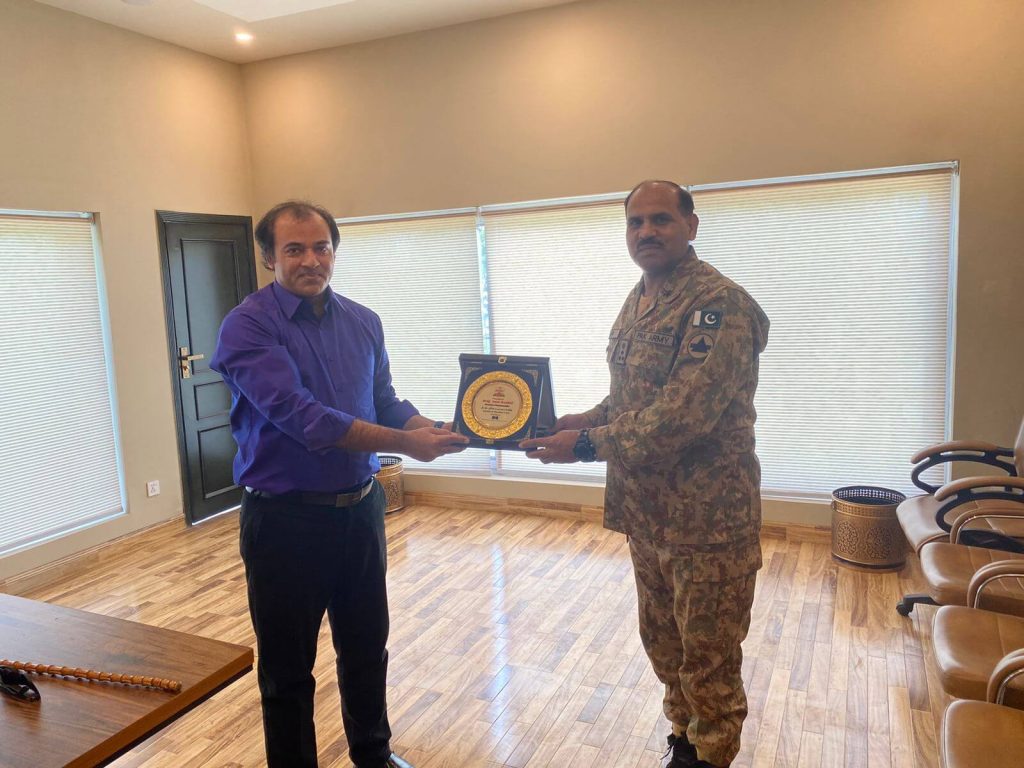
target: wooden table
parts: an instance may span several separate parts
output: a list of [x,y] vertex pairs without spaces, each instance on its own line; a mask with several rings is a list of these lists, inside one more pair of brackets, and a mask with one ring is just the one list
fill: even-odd
[[8,595],[0,594],[0,658],[170,679],[182,682],[182,690],[175,694],[150,688],[31,675],[41,694],[40,702],[25,702],[0,694],[0,767],[11,768],[87,767],[105,765],[253,668],[253,653],[250,648]]

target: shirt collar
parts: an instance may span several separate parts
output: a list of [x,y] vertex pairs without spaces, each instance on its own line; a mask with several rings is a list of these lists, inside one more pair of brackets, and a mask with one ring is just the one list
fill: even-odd
[[[303,305],[308,305],[305,299],[290,292],[275,281],[272,285],[272,289],[280,307],[288,319],[292,320]],[[341,303],[336,300],[336,295],[328,284],[324,291],[326,312],[331,312],[334,306],[341,308]]]
[[697,268],[700,262],[692,245],[690,245],[683,259],[675,266],[663,285],[661,291],[663,296],[667,297],[672,296],[677,293],[688,283],[690,277]]
[[[677,296],[687,285],[690,277],[696,270],[701,262],[698,258],[692,245],[690,245],[683,259],[674,267],[662,285],[658,301],[674,301]],[[634,292],[638,298],[643,293],[644,283],[642,276],[634,288]]]

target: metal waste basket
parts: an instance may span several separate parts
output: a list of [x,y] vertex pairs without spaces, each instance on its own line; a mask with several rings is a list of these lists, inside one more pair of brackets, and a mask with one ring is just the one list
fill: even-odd
[[376,479],[381,485],[386,495],[386,513],[391,513],[400,510],[404,507],[404,492],[402,479],[403,469],[403,461],[401,457],[390,455],[378,455],[381,468],[376,475]]
[[896,516],[896,507],[906,498],[904,494],[890,489],[868,486],[848,486],[832,491],[832,557],[841,563],[857,567],[878,570],[898,570],[905,564],[907,544]]

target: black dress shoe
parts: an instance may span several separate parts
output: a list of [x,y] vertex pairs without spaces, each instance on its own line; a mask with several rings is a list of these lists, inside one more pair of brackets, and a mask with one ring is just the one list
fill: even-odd
[[698,764],[696,749],[688,740],[685,734],[680,736],[671,733],[667,738],[667,748],[662,760],[662,768],[692,768]]
[[385,768],[414,768],[414,766],[394,753],[392,753],[385,764]]

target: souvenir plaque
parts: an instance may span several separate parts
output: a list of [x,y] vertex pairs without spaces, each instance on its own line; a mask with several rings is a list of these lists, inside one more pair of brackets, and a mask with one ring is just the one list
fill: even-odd
[[453,430],[470,438],[469,447],[519,450],[518,442],[526,438],[541,437],[550,433],[555,421],[549,357],[534,357],[462,354],[460,358],[461,378]]

